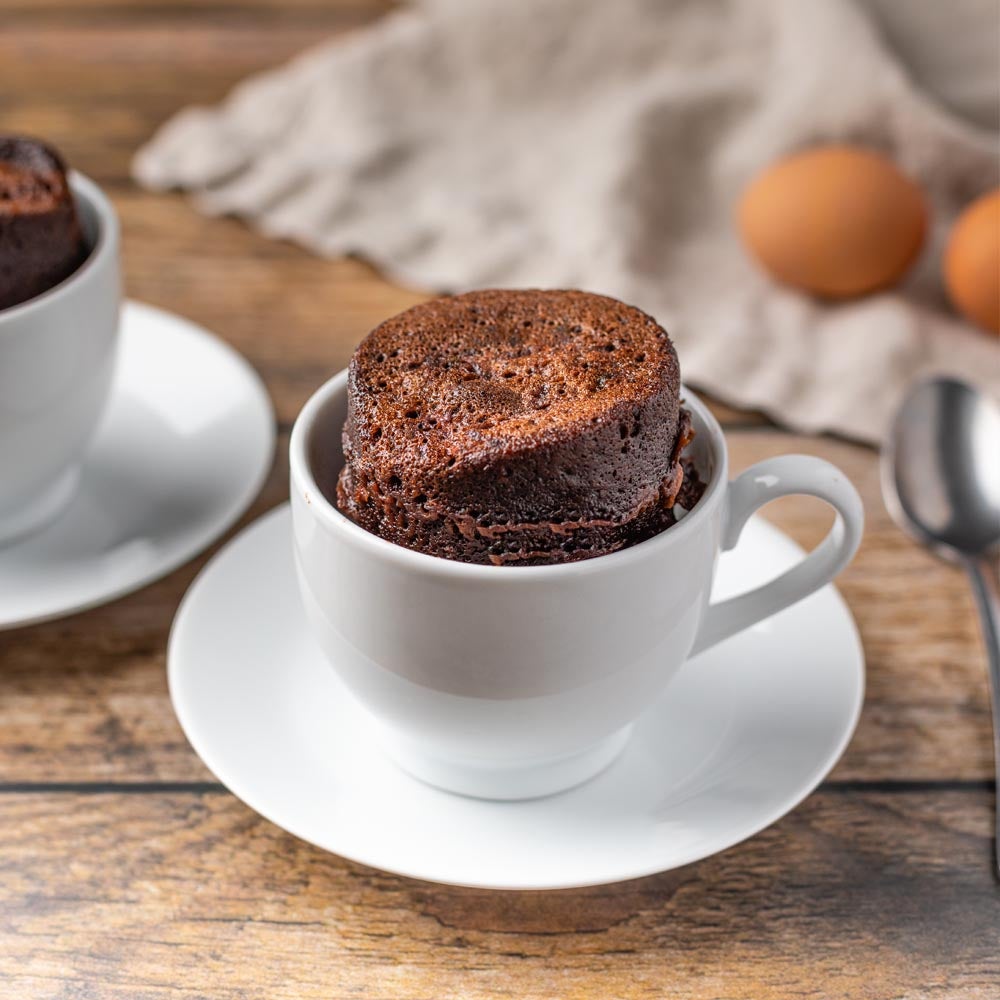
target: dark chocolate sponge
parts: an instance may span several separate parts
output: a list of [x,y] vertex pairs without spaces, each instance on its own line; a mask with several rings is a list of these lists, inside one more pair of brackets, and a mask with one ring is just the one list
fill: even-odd
[[350,364],[348,417],[343,432],[345,463],[336,486],[337,507],[358,524],[382,538],[425,553],[466,562],[523,565],[563,562],[608,553],[645,539],[674,523],[672,508],[685,477],[679,457],[690,436],[690,416],[679,406],[680,376],[676,354],[667,333],[647,314],[613,299],[577,291],[514,291],[490,290],[435,300],[415,307],[381,324],[360,344]]
[[68,277],[86,258],[86,249],[73,198],[67,182],[64,163],[55,151],[38,141],[19,137],[0,137],[0,309],[15,305],[41,294]]

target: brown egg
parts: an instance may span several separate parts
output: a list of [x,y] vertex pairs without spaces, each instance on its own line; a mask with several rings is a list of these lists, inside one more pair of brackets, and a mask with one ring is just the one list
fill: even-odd
[[916,260],[924,240],[927,213],[921,190],[886,157],[861,148],[843,145],[827,145],[789,156],[764,170],[747,188],[738,207],[738,225],[743,241],[759,263],[779,282],[828,298],[845,298],[864,294],[896,283]]
[[944,276],[949,295],[955,307],[970,320],[988,330],[1000,333],[1000,188],[977,199],[959,217],[952,228],[944,259]]

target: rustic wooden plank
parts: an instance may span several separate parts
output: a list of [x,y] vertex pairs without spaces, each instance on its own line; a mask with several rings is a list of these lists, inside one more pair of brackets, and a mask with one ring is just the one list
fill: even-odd
[[[868,656],[867,699],[858,733],[834,775],[840,780],[984,780],[992,777],[990,723],[982,657],[971,600],[959,573],[922,552],[895,529],[879,499],[876,458],[870,450],[844,443],[753,429],[729,434],[735,470],[763,458],[796,450],[820,455],[838,463],[860,488],[868,510],[868,525],[860,554],[842,578],[842,590],[857,617]],[[205,556],[158,583],[115,604],[60,621],[0,635],[0,776],[7,781],[204,780],[210,777],[188,748],[169,708],[164,675],[166,641],[172,614]],[[825,515],[817,515],[816,501],[792,499],[769,506],[766,514],[803,545],[814,545],[826,528]],[[274,474],[250,517],[280,502],[287,493],[284,433]],[[282,407],[288,412],[322,376],[306,366],[290,387],[271,380],[287,397]]]
[[168,116],[190,103],[210,104],[221,99],[236,83],[256,71],[282,63],[312,45],[368,23],[390,8],[386,2],[299,3],[288,9],[281,3],[146,4],[112,3],[4,2],[0,3],[0,120],[3,130],[41,135],[56,144],[76,167],[105,181],[127,179],[130,156]]
[[495,998],[720,998],[748,1000],[794,996],[877,998],[995,997],[1000,981],[996,948],[1000,901],[989,872],[990,796],[982,789],[903,795],[820,792],[773,828],[734,849],[685,869],[615,886],[550,893],[498,893],[441,887],[391,876],[336,858],[286,835],[227,795],[100,796],[0,795],[0,886],[4,901],[0,933],[0,978],[17,998],[231,998],[262,995],[277,1000],[346,1000],[350,997],[435,1000],[447,995]]
[[332,10],[339,14],[356,13],[360,16],[372,17],[399,5],[391,0],[0,0],[0,13],[7,15],[17,14],[34,17],[46,23],[63,23],[76,15],[88,17],[112,12],[119,18],[141,21],[185,14],[196,17],[199,23],[226,14],[244,17],[293,16],[300,19],[314,12],[326,13]]
[[[100,28],[109,32],[107,52],[114,58],[118,53],[116,33],[132,31],[162,31],[170,29],[200,33],[208,39],[216,29],[251,30],[274,27],[302,30],[312,28],[340,30],[369,22],[399,6],[390,0],[289,0],[277,3],[272,0],[169,0],[165,2],[137,2],[133,0],[0,0],[0,12],[6,29],[12,33],[31,27],[46,49],[51,40],[68,30]],[[84,43],[66,55],[71,59],[91,60],[101,48],[100,40],[88,45],[89,35],[83,34]],[[176,53],[174,58],[185,59],[186,54]]]

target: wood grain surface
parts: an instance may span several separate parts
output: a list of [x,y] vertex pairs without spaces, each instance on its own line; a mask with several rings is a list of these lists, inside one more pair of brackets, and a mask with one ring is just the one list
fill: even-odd
[[[959,573],[917,550],[892,527],[879,497],[876,455],[850,443],[788,434],[755,415],[712,404],[726,427],[736,470],[766,456],[798,451],[821,455],[842,466],[863,493],[869,518],[862,549],[840,584],[860,626],[868,662],[868,693],[857,736],[829,780],[800,807],[769,830],[723,854],[675,872],[614,886],[554,893],[494,893],[440,887],[379,873],[309,847],[257,816],[218,785],[186,744],[169,706],[164,673],[168,627],[182,594],[210,553],[128,598],[60,621],[0,634],[0,998],[76,998],[489,998],[994,998],[1000,994],[1000,896],[989,872],[993,786],[989,719],[981,649],[969,596]],[[169,114],[188,104],[218,101],[237,80],[338,32],[355,30],[390,7],[365,0],[0,0],[0,130],[45,135],[108,190],[122,216],[128,293],[202,322],[244,353],[265,378],[276,407],[281,437],[275,469],[243,525],[285,498],[287,429],[309,392],[346,362],[356,342],[379,320],[420,299],[420,293],[388,285],[361,261],[313,259],[295,247],[262,239],[234,220],[202,218],[181,197],[141,193],[127,177],[131,154]],[[766,514],[803,545],[814,545],[828,527],[828,515],[813,501],[785,500]]]

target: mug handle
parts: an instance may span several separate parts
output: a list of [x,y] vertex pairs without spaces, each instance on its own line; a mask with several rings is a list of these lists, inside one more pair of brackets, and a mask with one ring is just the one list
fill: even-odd
[[771,581],[743,594],[708,605],[690,656],[697,654],[804,598],[828,583],[849,563],[860,543],[864,521],[863,504],[857,491],[841,471],[829,462],[813,456],[789,455],[765,460],[754,465],[728,484],[720,550],[727,551],[735,547],[745,524],[753,513],[771,500],[788,495],[809,495],[823,500],[835,508],[837,515],[834,525],[824,540],[798,564]]

